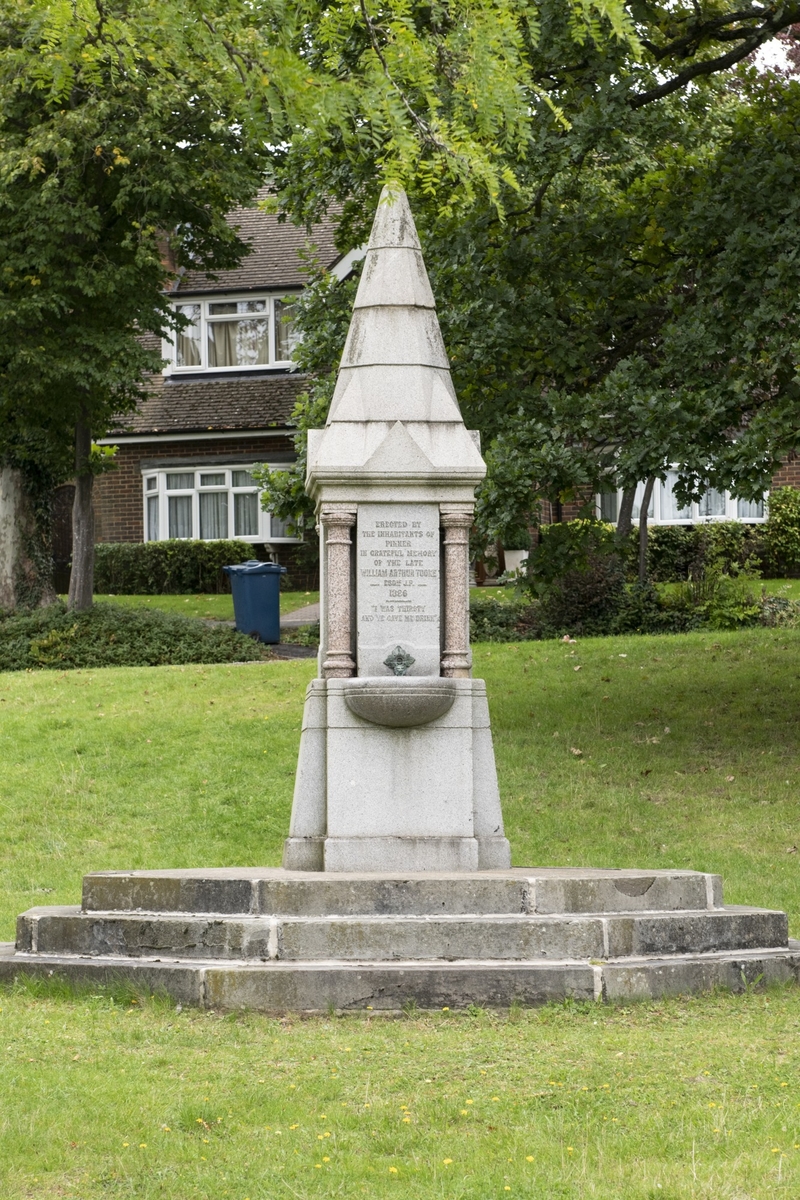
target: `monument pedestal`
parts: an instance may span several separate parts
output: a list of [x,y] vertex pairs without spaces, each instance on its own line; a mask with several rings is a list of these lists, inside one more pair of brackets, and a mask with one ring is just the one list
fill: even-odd
[[800,943],[788,941],[785,913],[723,904],[720,877],[688,871],[540,869],[446,873],[351,874],[232,868],[212,870],[102,872],[85,876],[81,908],[35,908],[19,917],[17,946],[0,946],[0,980],[20,975],[61,976],[98,983],[127,980],[140,989],[166,992],[182,1003],[217,1009],[243,1008],[271,1013],[401,1009],[410,1003],[422,1008],[528,1005],[563,999],[625,1001],[725,987],[737,992],[762,982],[800,980]]
[[360,871],[469,871],[510,867],[510,848],[503,829],[485,686],[483,680],[428,677],[367,677],[311,681],[307,691],[290,832],[284,851],[284,867],[291,870]]

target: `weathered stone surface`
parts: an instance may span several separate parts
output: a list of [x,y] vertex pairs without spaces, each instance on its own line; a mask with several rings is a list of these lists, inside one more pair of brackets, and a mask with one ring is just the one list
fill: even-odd
[[112,957],[102,959],[60,955],[40,956],[15,954],[11,945],[0,945],[0,981],[9,982],[24,974],[44,977],[61,976],[79,982],[113,985],[125,980],[143,991],[164,992],[183,1004],[218,1009],[244,1008],[269,1013],[383,1010],[397,1011],[410,1002],[421,1008],[505,1007],[513,1003],[533,1005],[566,999],[618,1002],[706,991],[719,986],[735,992],[772,982],[800,982],[800,942],[794,941],[786,949],[711,953],[699,956],[587,963],[556,961],[530,963],[486,961],[443,963],[286,963],[208,962],[174,963]]
[[577,960],[603,957],[604,948],[602,921],[597,917],[537,918],[532,916],[442,917],[394,917],[381,918],[307,918],[303,920],[281,919],[279,958],[297,960],[331,959],[339,961],[366,960],[531,960],[551,958]]
[[269,915],[322,915],[402,913],[410,915],[512,913],[614,913],[720,908],[723,900],[720,876],[681,870],[648,871],[578,868],[516,868],[488,873],[458,874],[437,872],[417,874],[343,873],[332,877],[267,867],[94,872],[83,877],[83,911],[132,911]]
[[253,878],[240,870],[230,869],[208,869],[194,872],[175,870],[144,872],[128,871],[91,873],[84,876],[82,906],[86,911],[111,909],[193,913],[245,914],[253,911]]
[[30,953],[214,959],[373,960],[533,960],[544,958],[599,960],[613,958],[695,954],[713,951],[781,948],[787,946],[787,921],[784,913],[742,908],[700,912],[629,914],[576,914],[490,913],[409,915],[404,913],[242,917],[131,913],[85,913],[76,908],[33,908],[18,919],[18,950]]
[[785,913],[737,906],[714,912],[667,914],[652,913],[626,917],[607,917],[608,935],[607,956],[683,954],[716,950],[768,948],[786,946],[788,937],[788,920]]
[[327,964],[279,965],[262,972],[213,967],[206,972],[205,993],[208,1007],[285,1013],[290,1012],[361,1011],[368,1008],[378,1011],[398,1011],[410,1003],[422,1009],[460,1008],[472,1005],[483,1007],[507,1007],[513,1002],[532,1006],[569,997],[579,1000],[593,1000],[597,984],[593,968],[579,963],[518,966],[501,963],[442,964],[433,968],[427,964]]
[[185,958],[266,959],[277,956],[277,924],[268,918],[200,917],[179,917],[161,914],[84,914],[79,909],[62,908],[54,911],[43,908],[30,910],[18,919],[18,948],[32,953],[45,954],[69,953],[81,956],[166,957],[177,959]]

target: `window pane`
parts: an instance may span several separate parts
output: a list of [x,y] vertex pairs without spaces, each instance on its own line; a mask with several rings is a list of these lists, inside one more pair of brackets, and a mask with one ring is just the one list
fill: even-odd
[[618,517],[618,499],[617,492],[601,493],[600,500],[600,512],[601,520],[610,523],[616,524]]
[[244,470],[234,470],[232,473],[232,487],[247,487],[255,485],[255,481],[250,471]]
[[224,486],[226,481],[224,472],[216,472],[214,473],[204,473],[200,475],[200,486]]
[[234,494],[234,536],[258,536],[258,496],[256,492]]
[[168,498],[168,504],[169,538],[192,538],[192,496],[178,496]]
[[177,312],[193,322],[176,335],[176,363],[178,367],[201,366],[200,327],[200,304],[177,306]]
[[147,541],[155,541],[159,540],[159,500],[158,496],[151,496],[147,498]]
[[673,489],[678,477],[677,472],[668,472],[666,481],[661,483],[661,519],[665,521],[670,520],[687,520],[691,518],[691,506],[679,507]]
[[[637,486],[632,513],[632,520],[636,522],[640,519],[641,503],[643,497],[645,484],[640,482]],[[651,495],[650,501],[647,513],[647,518],[653,518],[654,514],[654,489]]]
[[737,500],[737,516],[740,518],[762,518],[764,515],[764,502],[763,497],[759,500],[755,501],[751,501],[740,499]]
[[242,321],[208,322],[208,359],[209,367],[222,367],[266,365],[269,361],[269,348],[268,327],[266,319],[251,319]]
[[702,517],[725,516],[725,493],[714,489],[708,489],[701,498],[699,505],[699,515]]
[[190,489],[194,487],[194,472],[188,472],[184,473],[171,473],[167,474],[167,490],[179,490]]
[[156,490],[157,486],[157,477],[148,477],[146,480],[146,490],[151,491]]
[[200,493],[199,500],[200,532],[200,539],[209,540],[228,537],[228,492],[217,492]]
[[214,315],[244,313],[262,312],[266,311],[267,301],[263,300],[247,300],[231,302],[214,302],[209,304],[209,313]]
[[274,303],[275,319],[275,353],[277,361],[287,361],[291,359],[298,340],[298,337],[294,329],[292,318],[293,305],[276,299]]
[[293,536],[289,531],[289,526],[290,522],[281,520],[270,513],[270,538],[286,538]]

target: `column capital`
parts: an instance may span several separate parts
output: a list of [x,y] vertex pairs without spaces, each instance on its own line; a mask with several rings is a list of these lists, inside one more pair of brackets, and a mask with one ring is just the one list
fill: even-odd
[[458,525],[466,521],[470,526],[474,521],[474,505],[470,504],[446,503],[440,503],[440,512],[442,526]]
[[320,511],[319,518],[322,523],[326,526],[334,526],[351,527],[356,523],[357,508],[341,506],[323,505]]

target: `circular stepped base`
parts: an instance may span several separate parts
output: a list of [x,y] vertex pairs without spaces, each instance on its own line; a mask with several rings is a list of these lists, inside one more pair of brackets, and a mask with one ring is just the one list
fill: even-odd
[[19,918],[17,945],[0,948],[0,980],[21,974],[58,975],[95,982],[125,979],[140,988],[166,992],[182,1003],[213,1008],[246,1008],[266,1012],[420,1008],[527,1005],[562,999],[624,1000],[701,991],[717,986],[738,990],[758,982],[800,980],[800,943],[788,941],[786,914],[742,906],[723,907],[720,877],[688,871],[626,871],[544,868],[458,874],[331,875],[256,868],[182,871],[103,872],[85,876],[82,907],[33,908]]

